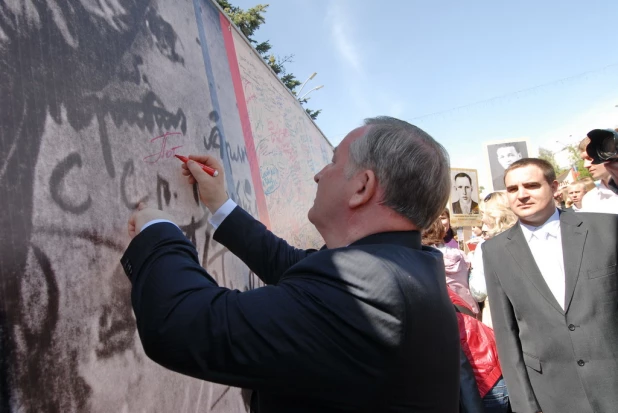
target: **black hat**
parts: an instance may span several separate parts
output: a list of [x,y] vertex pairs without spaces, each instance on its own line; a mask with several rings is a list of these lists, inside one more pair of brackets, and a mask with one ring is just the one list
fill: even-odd
[[603,153],[599,154],[599,152],[603,152],[601,146],[602,143],[608,138],[613,138],[614,141],[618,141],[618,134],[615,130],[611,129],[594,129],[587,134],[591,141],[586,148],[587,154],[593,159],[592,164],[600,164],[605,162],[611,157],[616,156],[609,153]]

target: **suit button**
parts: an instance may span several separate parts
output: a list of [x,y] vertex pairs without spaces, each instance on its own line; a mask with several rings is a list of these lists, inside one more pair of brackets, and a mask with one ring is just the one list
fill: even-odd
[[577,364],[580,366],[584,366],[585,364],[585,362],[584,361],[580,359],[581,360],[578,360]]
[[568,327],[568,328],[570,331],[574,331],[575,330],[575,326],[572,324],[571,323]]

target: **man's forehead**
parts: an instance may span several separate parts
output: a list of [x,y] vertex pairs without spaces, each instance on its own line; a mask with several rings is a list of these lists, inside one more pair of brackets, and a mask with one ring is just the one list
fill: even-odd
[[511,185],[531,183],[539,183],[546,182],[545,178],[541,169],[533,165],[527,165],[527,166],[516,168],[509,171],[508,172],[505,177],[505,183],[507,186]]
[[455,184],[458,185],[461,183],[462,183],[466,184],[471,185],[471,181],[466,177],[464,176],[460,176],[455,179]]

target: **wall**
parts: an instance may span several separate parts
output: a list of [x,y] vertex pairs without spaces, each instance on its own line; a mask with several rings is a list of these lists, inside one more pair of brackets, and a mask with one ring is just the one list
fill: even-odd
[[203,264],[221,285],[246,291],[260,284],[247,268],[220,245],[213,241],[208,211],[199,204],[196,189],[188,185],[173,154],[208,153],[221,157],[225,167],[228,191],[237,202],[280,235],[300,247],[316,247],[322,242],[305,217],[315,192],[313,176],[330,158],[333,150],[301,107],[209,0],[119,0],[115,2],[8,0],[0,9],[0,229],[0,411],[39,412],[244,412],[247,406],[240,390],[191,379],[168,371],[146,358],[137,336],[129,298],[130,286],[118,261],[129,241],[125,221],[140,200],[173,214],[188,237],[195,243]]

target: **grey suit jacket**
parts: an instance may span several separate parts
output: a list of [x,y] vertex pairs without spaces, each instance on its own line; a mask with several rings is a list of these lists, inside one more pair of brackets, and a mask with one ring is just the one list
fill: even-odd
[[565,310],[561,308],[543,278],[530,251],[519,224],[483,244],[483,257],[492,317],[503,372],[514,412],[572,413],[615,412],[618,407],[618,278],[616,273],[618,216],[606,214],[576,213],[567,211],[561,213],[560,220],[565,272]]

